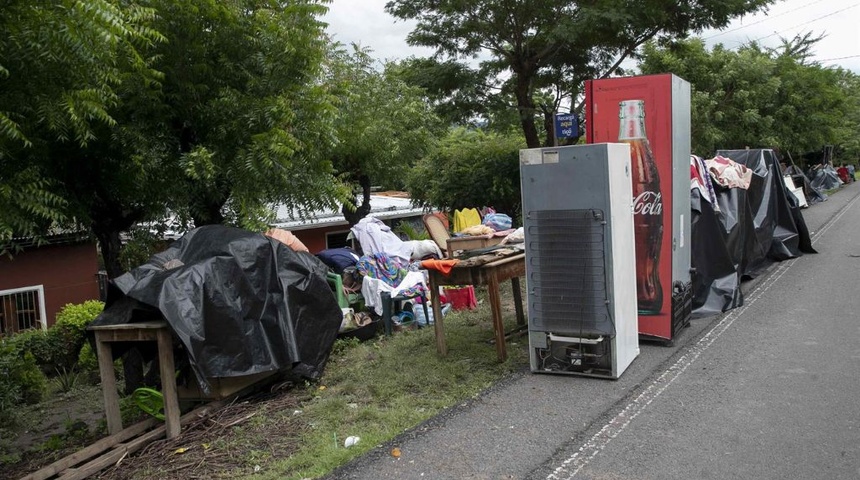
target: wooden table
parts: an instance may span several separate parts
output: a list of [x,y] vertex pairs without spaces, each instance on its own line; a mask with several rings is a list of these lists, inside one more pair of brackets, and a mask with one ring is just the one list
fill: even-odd
[[505,237],[504,236],[482,235],[480,236],[473,236],[453,237],[446,239],[446,255],[448,259],[456,258],[456,253],[461,250],[466,251],[476,249],[484,248],[500,244]]
[[150,341],[157,342],[165,420],[167,438],[174,438],[180,434],[180,412],[176,388],[175,371],[171,330],[165,321],[96,326],[89,327],[94,333],[105,407],[105,411],[109,435],[122,431],[122,424],[113,362],[111,342]]
[[525,324],[519,278],[525,275],[525,253],[518,253],[513,255],[502,257],[490,254],[468,259],[457,264],[448,276],[437,270],[429,270],[429,276],[437,350],[440,355],[447,355],[447,348],[444,331],[444,324],[438,295],[439,287],[445,285],[486,285],[490,302],[496,347],[499,361],[504,361],[507,355],[499,289],[500,282],[510,279],[512,284],[516,314],[517,324],[521,326]]

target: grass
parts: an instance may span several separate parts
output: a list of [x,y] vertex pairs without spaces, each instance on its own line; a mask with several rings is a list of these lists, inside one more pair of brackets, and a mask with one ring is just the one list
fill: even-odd
[[[309,427],[301,437],[297,451],[286,459],[275,461],[265,467],[262,475],[254,478],[304,479],[321,476],[431,418],[448,408],[475,397],[507,375],[524,367],[528,361],[523,336],[509,345],[509,357],[504,363],[498,362],[494,345],[488,342],[493,334],[487,305],[475,311],[453,312],[445,317],[446,335],[449,350],[448,357],[441,358],[436,352],[433,328],[401,332],[389,337],[379,337],[366,343],[339,345],[326,367],[326,372],[319,385],[310,386],[312,398],[302,405],[300,416]],[[343,442],[349,436],[360,436],[359,444],[345,449]],[[506,327],[511,328],[515,325],[511,314]]]
[[[473,399],[508,375],[524,370],[528,362],[525,335],[508,341],[508,360],[498,363],[495,346],[490,343],[493,333],[488,302],[482,289],[478,289],[479,308],[473,311],[450,312],[444,319],[448,354],[444,359],[437,354],[433,327],[405,331],[389,336],[378,336],[366,342],[337,340],[322,378],[317,382],[301,383],[286,391],[268,392],[244,398],[196,426],[189,425],[178,439],[158,441],[101,474],[101,478],[203,478],[306,479],[322,476],[451,408]],[[77,385],[64,394],[62,385],[56,384],[54,398],[70,412],[82,389]],[[61,438],[69,447],[71,428],[67,425],[41,445],[41,452],[59,449]],[[510,291],[502,286],[502,301],[506,329],[513,329],[515,323]],[[101,405],[100,390],[96,389],[80,399],[82,404]],[[124,425],[137,421],[130,416],[141,413],[123,401]],[[350,436],[360,437],[360,442],[346,449],[343,441]],[[71,425],[75,417],[62,415],[58,420]],[[94,430],[105,431],[102,419]],[[37,417],[44,405],[31,413]]]

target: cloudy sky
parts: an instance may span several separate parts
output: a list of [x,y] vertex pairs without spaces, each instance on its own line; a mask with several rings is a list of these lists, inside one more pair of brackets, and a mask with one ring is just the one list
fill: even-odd
[[[720,42],[728,48],[735,48],[753,39],[766,46],[778,46],[782,37],[790,38],[810,31],[817,35],[823,33],[828,34],[816,47],[814,59],[824,65],[844,67],[860,74],[860,0],[782,0],[773,5],[767,14],[759,14],[738,19],[721,31],[706,31],[701,34],[709,46]],[[387,0],[333,0],[325,20],[329,25],[329,31],[342,43],[358,43],[373,50],[375,58],[392,60],[401,59],[411,55],[426,56],[432,52],[428,49],[416,49],[405,44],[405,37],[412,30],[413,24],[396,20],[384,12],[384,6]]]

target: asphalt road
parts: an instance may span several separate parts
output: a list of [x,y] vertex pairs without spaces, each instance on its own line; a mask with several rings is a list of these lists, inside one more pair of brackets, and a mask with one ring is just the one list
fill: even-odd
[[[332,473],[331,479],[761,479],[860,479],[860,315],[860,185],[850,184],[824,202],[802,211],[818,253],[778,263],[752,282],[744,283],[745,305],[724,314],[696,320],[676,338],[674,347],[643,344],[639,356],[618,381],[523,373],[497,385],[479,397],[444,413]],[[393,458],[388,451],[397,445],[402,451],[400,458]]]

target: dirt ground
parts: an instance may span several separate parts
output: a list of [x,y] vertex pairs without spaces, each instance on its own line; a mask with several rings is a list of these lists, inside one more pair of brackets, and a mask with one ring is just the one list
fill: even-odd
[[[297,408],[303,398],[287,390],[270,390],[244,398],[185,425],[179,438],[168,440],[164,439],[152,443],[122,461],[119,465],[100,472],[95,478],[110,479],[149,478],[230,478],[233,473],[252,473],[239,471],[247,460],[242,449],[236,451],[229,438],[233,428],[251,423],[254,416],[270,416]],[[106,435],[102,395],[99,385],[78,386],[70,393],[52,395],[50,399],[21,412],[19,426],[12,431],[6,429],[2,430],[5,459],[19,459],[0,463],[0,479],[18,479],[48,465],[93,443]],[[242,447],[276,452],[270,458],[279,458],[288,455],[297,448],[297,437],[303,427],[288,420],[245,436]],[[183,405],[183,412],[191,409],[196,405]]]
[[13,460],[17,457],[18,461],[0,463],[0,478],[19,478],[31,471],[73,452],[105,435],[105,427],[101,389],[98,385],[77,385],[69,393],[49,393],[46,401],[20,410],[16,424],[7,426],[0,431],[0,443],[4,460]]

